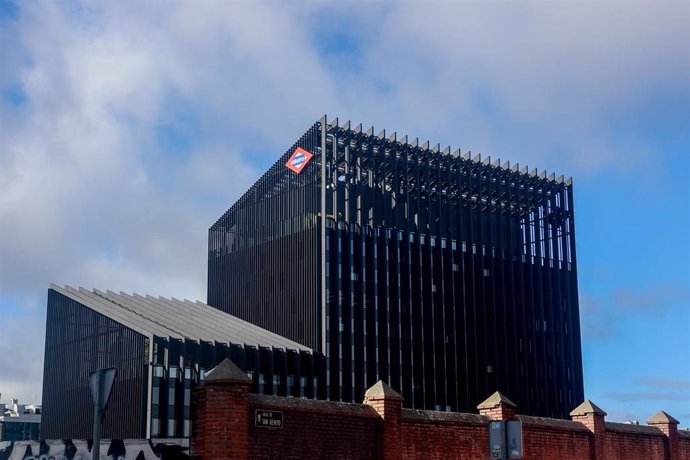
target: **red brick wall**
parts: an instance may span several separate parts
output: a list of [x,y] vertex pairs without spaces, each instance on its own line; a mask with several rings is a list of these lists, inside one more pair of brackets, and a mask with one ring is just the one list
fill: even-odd
[[[377,449],[379,416],[372,408],[363,405],[267,396],[250,395],[250,439],[249,454],[250,458],[264,458],[268,459],[281,458],[313,458],[376,459]],[[254,412],[256,408],[282,411],[284,429],[271,429],[254,426]]]
[[[340,403],[249,394],[247,385],[213,383],[204,385],[195,392],[195,411],[193,425],[192,453],[198,458],[213,460],[253,458],[324,458],[359,459],[412,458],[435,459],[447,458],[484,460],[488,458],[488,416],[482,415],[401,409],[401,400],[390,400],[384,395],[367,400],[373,405]],[[690,433],[679,431],[675,440],[675,452],[671,453],[669,439],[661,429],[652,426],[605,423],[592,424],[592,430],[581,422],[521,416],[516,419],[522,420],[524,459],[595,460],[690,460]],[[282,411],[284,426],[280,429],[254,427],[254,414],[256,409]],[[596,458],[597,451],[603,452],[603,457]]]
[[678,449],[679,453],[678,460],[690,460],[690,431],[678,431],[678,444],[679,448]]
[[247,446],[249,442],[247,423],[249,416],[248,409],[249,385],[228,384],[209,385],[196,392],[196,399],[193,427],[192,454],[210,459],[232,459],[241,460],[247,458]]
[[606,460],[650,459],[665,459],[665,442],[666,438],[661,431],[654,427],[639,425],[631,425],[606,422],[605,451]]
[[474,414],[450,413],[403,409],[402,414],[402,459],[456,459],[460,460],[481,459],[488,459],[488,418]]
[[516,417],[523,422],[523,442],[524,460],[552,459],[567,460],[590,459],[591,432],[580,423],[570,421],[523,416]]

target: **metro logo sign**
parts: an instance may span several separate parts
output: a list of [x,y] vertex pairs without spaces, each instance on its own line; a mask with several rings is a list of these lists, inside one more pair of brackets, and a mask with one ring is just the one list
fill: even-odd
[[314,155],[309,152],[299,147],[298,147],[290,158],[285,165],[286,167],[299,174],[304,167],[305,167],[312,157]]

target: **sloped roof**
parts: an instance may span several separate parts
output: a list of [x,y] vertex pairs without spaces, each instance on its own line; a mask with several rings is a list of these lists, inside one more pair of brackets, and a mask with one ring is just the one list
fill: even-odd
[[147,336],[152,335],[182,339],[189,338],[198,341],[214,341],[248,345],[312,351],[307,347],[198,301],[180,300],[173,298],[154,297],[147,295],[116,293],[109,291],[103,292],[95,289],[90,291],[81,287],[77,289],[68,286],[60,287],[51,283],[51,289],[97,312],[114,320],[135,331]]

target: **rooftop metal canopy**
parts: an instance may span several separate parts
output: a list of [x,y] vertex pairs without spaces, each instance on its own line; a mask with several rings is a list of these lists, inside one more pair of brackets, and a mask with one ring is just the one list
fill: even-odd
[[[296,147],[304,146],[310,137],[325,127],[326,135],[325,141],[331,144],[335,135],[338,139],[339,154],[328,168],[329,174],[350,178],[351,186],[379,187],[384,183],[394,182],[393,176],[410,177],[418,165],[439,167],[439,176],[422,177],[423,184],[410,181],[398,181],[409,186],[408,192],[420,184],[424,193],[441,194],[475,206],[482,206],[520,214],[532,211],[539,205],[541,196],[561,186],[572,187],[573,178],[538,169],[495,158],[493,162],[491,156],[474,154],[470,151],[452,150],[450,146],[441,149],[440,144],[431,145],[429,140],[424,141],[404,135],[399,138],[395,131],[387,137],[385,128],[376,135],[373,126],[364,131],[361,123],[354,126],[350,120],[340,125],[337,117],[328,123],[325,114],[302,138],[283,154],[277,162],[226,212],[212,225],[211,230],[226,230],[233,225],[228,219],[237,210],[252,202],[259,202],[278,195],[296,184],[301,186],[318,184],[303,176],[296,175],[283,165],[293,153]],[[476,181],[464,180],[451,186],[445,178],[449,171],[456,175],[458,171],[466,177],[481,175],[492,181],[512,184],[513,189],[534,189],[538,194],[523,194],[521,205],[512,205],[499,187],[485,188],[486,199],[481,203],[477,203]],[[348,171],[343,167],[349,160],[344,157],[345,145],[351,147],[350,154],[361,172],[355,181],[352,171]],[[321,153],[314,150],[314,164],[321,164]],[[371,150],[371,155],[355,155],[358,149]],[[396,156],[397,161],[384,161]]]
[[91,291],[81,287],[77,289],[68,286],[60,287],[51,283],[51,289],[95,311],[108,317],[141,334],[184,339],[189,338],[199,341],[208,341],[229,342],[247,345],[302,350],[312,352],[309,348],[198,301],[182,300],[122,293],[104,292],[95,289]]

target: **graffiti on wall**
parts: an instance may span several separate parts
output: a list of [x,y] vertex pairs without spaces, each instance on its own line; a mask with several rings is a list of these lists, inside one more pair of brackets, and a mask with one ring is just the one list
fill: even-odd
[[[22,441],[0,442],[0,460],[96,460],[91,457],[92,441],[82,440],[50,440],[41,442],[31,441]],[[133,439],[123,440],[102,440],[99,460],[152,460],[156,459],[173,460],[188,460],[188,440],[184,439],[177,440],[167,439],[163,442]]]

